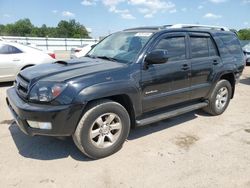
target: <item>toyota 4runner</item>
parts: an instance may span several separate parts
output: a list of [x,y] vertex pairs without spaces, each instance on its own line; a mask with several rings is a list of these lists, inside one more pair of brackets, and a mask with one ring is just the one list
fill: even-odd
[[78,60],[60,61],[50,64],[39,65],[26,69],[19,73],[13,87],[7,90],[7,103],[18,126],[26,135],[43,135],[59,137],[66,136],[72,136],[77,148],[91,158],[97,159],[111,155],[119,150],[128,136],[131,127],[146,125],[201,108],[212,115],[220,115],[225,111],[234,95],[235,86],[241,75],[245,65],[244,55],[236,34],[223,27],[178,24],[156,27],[133,28],[112,34],[101,41],[84,57]]

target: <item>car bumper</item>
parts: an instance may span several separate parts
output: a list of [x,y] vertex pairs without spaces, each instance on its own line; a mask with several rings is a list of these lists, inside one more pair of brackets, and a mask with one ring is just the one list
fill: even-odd
[[[15,88],[11,88],[7,90],[7,99],[6,97],[7,104],[17,124],[22,131],[26,134],[31,136],[36,135],[59,136],[70,136],[73,134],[80,119],[85,105],[81,104],[69,105],[60,105],[56,106],[40,104],[27,103],[20,98],[17,94]],[[53,127],[49,130],[42,129],[36,128],[31,128],[27,121],[40,122],[50,122]]]
[[250,64],[250,57],[248,57],[246,61],[247,64]]

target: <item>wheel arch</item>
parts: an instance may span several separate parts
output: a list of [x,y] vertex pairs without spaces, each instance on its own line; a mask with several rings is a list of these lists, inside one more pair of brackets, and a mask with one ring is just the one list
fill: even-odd
[[119,94],[115,95],[109,96],[98,98],[88,101],[86,108],[92,104],[98,101],[106,100],[110,100],[118,103],[124,107],[128,113],[130,117],[131,127],[134,128],[135,124],[135,109],[131,98],[126,94]]
[[109,99],[119,103],[125,107],[131,117],[131,119],[138,116],[142,113],[141,104],[140,90],[133,83],[126,81],[117,81],[119,82],[103,83],[102,83],[90,86],[83,89],[78,94],[73,100],[74,102],[79,103],[84,103],[88,105],[88,103],[98,100]]
[[216,86],[216,85],[219,81],[224,79],[225,80],[229,81],[230,85],[231,83],[232,89],[232,94],[231,99],[233,99],[235,91],[235,87],[236,83],[235,76],[233,72],[234,71],[229,71],[231,72],[223,72],[220,74],[216,74],[218,75],[214,76],[214,80],[213,81],[210,89],[206,97],[206,98],[210,98],[209,97],[212,93],[214,89]]
[[117,95],[108,97],[105,99],[109,99],[118,103],[122,105],[127,111],[130,117],[131,125],[131,127],[134,127],[135,125],[135,111],[133,105],[133,103],[128,95],[124,94],[120,94],[122,95]]
[[234,73],[230,72],[232,73],[226,73],[222,75],[221,75],[219,80],[225,80],[229,81],[230,85],[231,83],[232,89],[232,93],[231,100],[234,96],[235,90],[235,86],[236,82]]

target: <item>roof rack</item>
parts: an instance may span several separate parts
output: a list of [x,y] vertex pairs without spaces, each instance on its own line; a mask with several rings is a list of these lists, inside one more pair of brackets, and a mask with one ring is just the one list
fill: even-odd
[[194,28],[209,29],[217,30],[226,31],[230,31],[230,29],[226,27],[217,26],[207,25],[191,24],[176,24],[172,25],[166,25],[163,27],[168,28]]
[[123,31],[137,30],[160,30],[161,28],[162,27],[157,27],[153,26],[151,27],[139,27],[126,29]]

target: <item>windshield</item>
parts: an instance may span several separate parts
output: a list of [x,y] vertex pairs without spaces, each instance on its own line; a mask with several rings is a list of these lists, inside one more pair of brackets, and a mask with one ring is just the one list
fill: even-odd
[[130,63],[134,61],[137,56],[139,52],[144,46],[147,42],[152,34],[153,33],[147,32],[121,32],[110,35],[93,48],[87,55],[87,56],[95,58],[100,58],[118,61],[122,63]]

